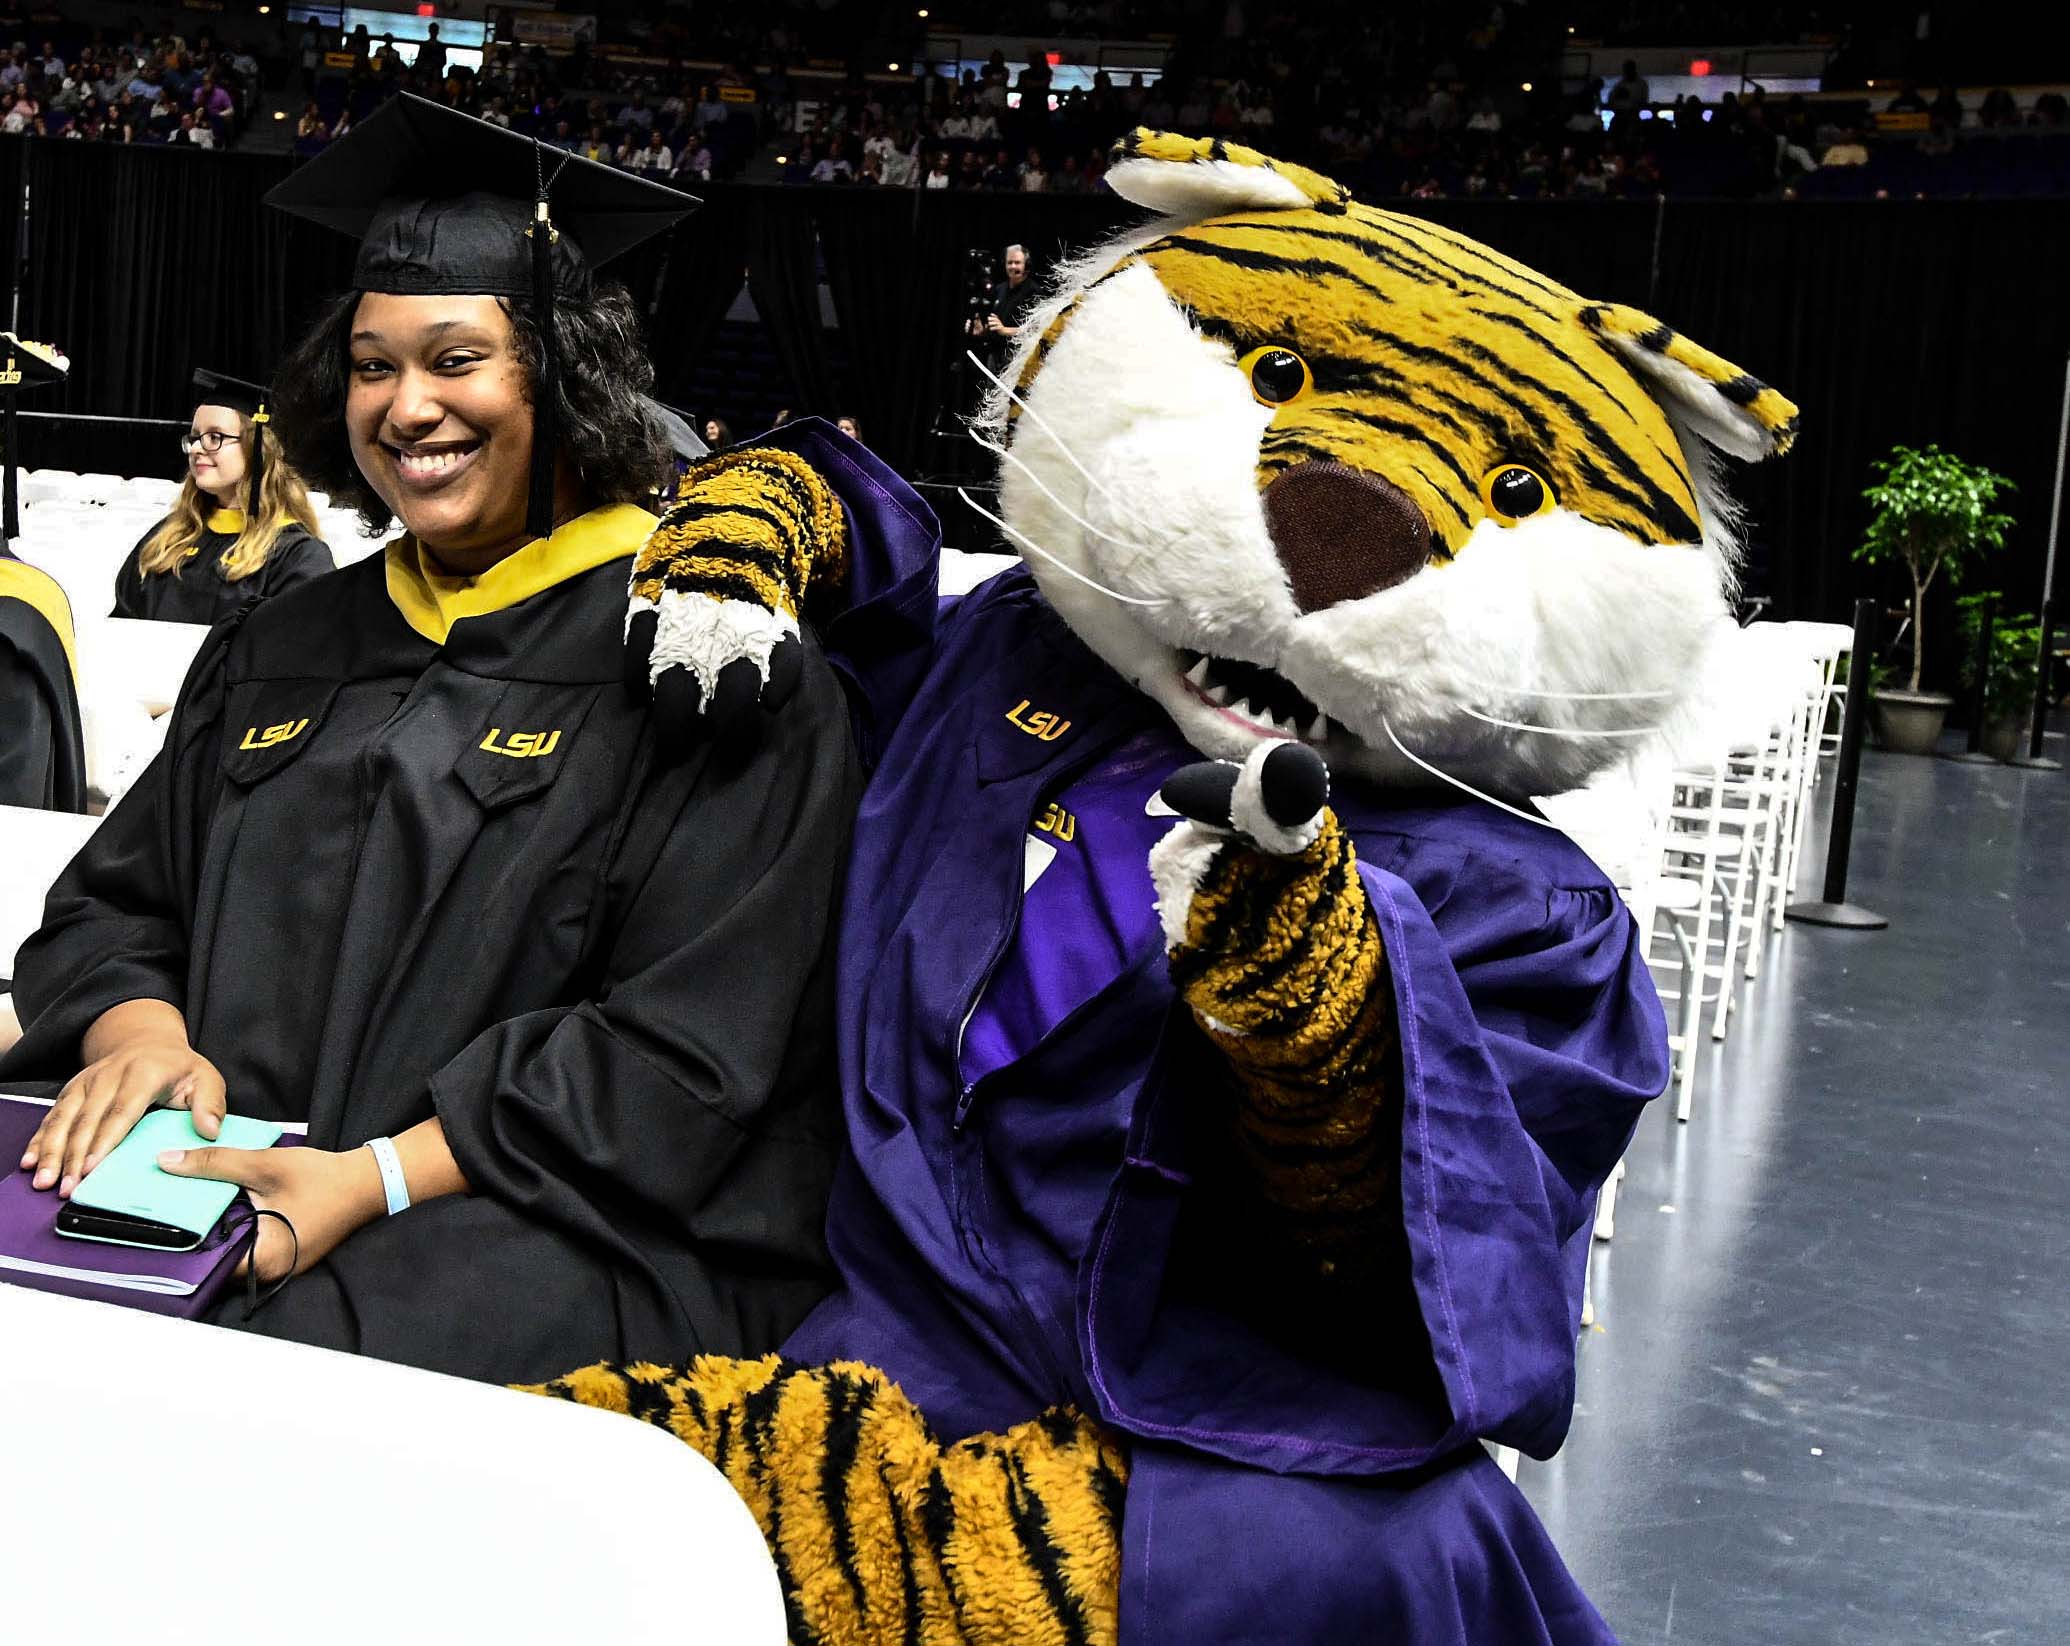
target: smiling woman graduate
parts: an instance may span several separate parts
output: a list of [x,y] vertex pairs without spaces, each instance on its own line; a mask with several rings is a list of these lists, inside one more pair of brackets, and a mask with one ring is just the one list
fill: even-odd
[[355,283],[283,367],[276,423],[299,470],[368,517],[406,528],[386,553],[243,612],[212,634],[184,688],[165,750],[59,882],[15,980],[26,1033],[0,1074],[68,1082],[28,1154],[35,1183],[61,1195],[155,1102],[192,1106],[205,1136],[222,1110],[308,1123],[308,1148],[193,1151],[167,1168],[240,1182],[294,1224],[300,1254],[269,1218],[256,1259],[262,1276],[300,1271],[248,1324],[270,1334],[496,1380],[550,1374],[604,1351],[627,1358],[772,1349],[825,1289],[821,1233],[836,1132],[831,1042],[832,918],[860,777],[842,694],[808,631],[793,701],[753,738],[708,741],[675,763],[657,757],[648,708],[620,679],[627,570],[656,520],[640,506],[670,475],[630,298],[593,277],[596,264],[676,222],[694,201],[403,95],[275,192],[274,203],[362,238]]

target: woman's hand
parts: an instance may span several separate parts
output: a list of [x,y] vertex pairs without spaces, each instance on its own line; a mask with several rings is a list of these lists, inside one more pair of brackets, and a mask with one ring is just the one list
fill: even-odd
[[136,1000],[113,1007],[96,1020],[81,1044],[86,1065],[64,1088],[27,1146],[20,1166],[35,1173],[32,1187],[69,1197],[83,1177],[129,1132],[143,1114],[155,1106],[190,1109],[196,1129],[205,1137],[216,1137],[226,1108],[225,1083],[218,1069],[189,1045],[183,1014],[164,1001]]
[[161,1152],[158,1165],[171,1175],[233,1183],[244,1187],[257,1210],[277,1212],[293,1226],[293,1238],[276,1218],[260,1218],[253,1254],[238,1270],[253,1266],[260,1281],[269,1283],[310,1269],[358,1229],[386,1214],[386,1203],[379,1168],[372,1153],[364,1147],[340,1153],[303,1147],[251,1150],[214,1146]]

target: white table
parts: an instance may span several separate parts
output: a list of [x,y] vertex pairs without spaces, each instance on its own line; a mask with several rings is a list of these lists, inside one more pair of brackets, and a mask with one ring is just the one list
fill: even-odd
[[[612,1414],[321,1350],[0,1285],[0,1410],[9,1414],[0,1492],[0,1637],[15,1642],[397,1646],[420,1641],[547,1643],[661,1641],[735,1646],[781,1646],[786,1631],[776,1573],[750,1513],[711,1464],[664,1431]],[[158,1504],[180,1509],[154,1523]]]
[[44,901],[51,884],[93,832],[101,819],[85,815],[0,805],[0,977],[11,977],[18,948],[41,925]]

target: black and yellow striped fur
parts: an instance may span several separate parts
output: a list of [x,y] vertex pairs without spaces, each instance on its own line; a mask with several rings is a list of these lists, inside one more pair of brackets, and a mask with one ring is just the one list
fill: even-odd
[[693,465],[678,482],[673,498],[635,563],[630,592],[637,599],[657,601],[664,592],[693,593],[751,604],[795,619],[812,589],[833,585],[843,573],[847,549],[845,516],[837,496],[808,461],[788,451],[760,446],[709,457]]
[[1241,214],[1175,231],[1138,253],[1204,332],[1241,356],[1261,346],[1291,347],[1314,374],[1314,391],[1278,411],[1260,446],[1260,485],[1303,460],[1334,460],[1387,475],[1421,505],[1437,542],[1455,551],[1483,517],[1479,477],[1496,463],[1518,462],[1543,474],[1564,508],[1646,543],[1694,543],[1702,536],[1694,485],[1673,428],[1650,397],[1619,385],[1574,319],[1581,302],[1531,272],[1429,223],[1355,206],[1333,216],[1317,211]]
[[1373,1239],[1375,1221],[1392,1206],[1395,1158],[1393,1120],[1401,1083],[1392,979],[1375,914],[1359,878],[1352,841],[1326,809],[1317,839],[1297,856],[1273,857],[1235,838],[1219,849],[1193,892],[1183,940],[1169,952],[1172,979],[1235,1076],[1237,1137],[1264,1202],[1280,1216],[1278,1232],[1316,1272],[1351,1279],[1384,1248]]
[[999,1436],[984,1435],[943,1446],[901,1391],[876,1369],[850,1362],[807,1368],[772,1355],[758,1360],[702,1357],[683,1367],[594,1365],[528,1391],[624,1413],[667,1428],[714,1463],[755,1514],[778,1565],[793,1646],[1111,1646],[1116,1639],[1121,1510],[1127,1462],[1116,1442],[1074,1412],[1054,1409]]
[[[1114,166],[1158,162],[1258,169],[1301,203],[1260,204],[1172,227],[1104,266],[1079,294],[1136,265],[1148,266],[1202,334],[1242,358],[1257,348],[1291,349],[1309,364],[1313,388],[1275,410],[1260,447],[1259,486],[1305,460],[1334,461],[1387,477],[1417,501],[1432,529],[1436,558],[1450,558],[1485,517],[1481,478],[1499,464],[1523,464],[1548,481],[1560,507],[1644,544],[1695,544],[1705,536],[1697,483],[1672,418],[1644,383],[1672,366],[1717,396],[1719,416],[1741,414],[1765,452],[1785,452],[1796,434],[1797,409],[1778,392],[1638,311],[1585,299],[1491,249],[1434,222],[1359,205],[1331,181],[1223,141],[1135,131],[1114,147]],[[1074,296],[1055,314],[1020,366],[1016,390],[1025,395],[1078,307]]]

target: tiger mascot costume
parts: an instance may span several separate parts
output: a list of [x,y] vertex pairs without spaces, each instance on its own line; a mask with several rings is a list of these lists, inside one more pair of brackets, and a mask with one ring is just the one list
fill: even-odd
[[936,612],[930,553],[872,570],[846,523],[886,504],[833,445],[729,456],[693,475],[637,567],[629,631],[632,670],[679,732],[779,702],[807,596],[894,611],[925,656],[890,692],[861,694],[877,772],[858,819],[844,922],[840,1044],[848,1146],[827,1225],[840,1286],[776,1357],[576,1370],[542,1391],[663,1423],[722,1469],[767,1533],[798,1644],[1395,1641],[1485,1646],[1612,1639],[1481,1440],[1549,1456],[1566,1433],[1593,1197],[1668,1071],[1665,1027],[1633,923],[1602,874],[1524,798],[1575,786],[1675,702],[1733,573],[1733,519],[1711,453],[1758,459],[1788,447],[1796,415],[1783,396],[1642,313],[1585,300],[1444,227],[1355,205],[1339,184],[1225,143],[1136,132],[1118,147],[1109,183],[1159,216],[1066,269],[992,402],[1005,530],[1027,561]]

